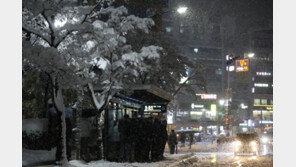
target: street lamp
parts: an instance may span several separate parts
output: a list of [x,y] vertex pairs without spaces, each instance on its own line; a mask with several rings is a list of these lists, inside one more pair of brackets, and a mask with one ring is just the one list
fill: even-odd
[[179,14],[183,14],[186,13],[186,12],[188,8],[184,6],[180,7],[177,9],[177,11]]
[[248,53],[248,57],[250,58],[254,57],[255,54],[253,53]]
[[220,101],[219,99],[219,103],[222,107],[224,105],[225,101],[226,100],[222,99]]

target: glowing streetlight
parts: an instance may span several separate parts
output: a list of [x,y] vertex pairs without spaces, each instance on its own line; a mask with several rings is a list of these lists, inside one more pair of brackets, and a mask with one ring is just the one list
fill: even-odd
[[219,103],[222,107],[224,105],[225,101],[226,100],[221,99],[220,101],[219,99]]
[[177,10],[177,11],[179,14],[183,14],[186,13],[187,9],[187,7],[186,7],[182,6],[184,7],[179,7]]
[[248,53],[248,57],[250,58],[254,57],[255,54],[253,53]]

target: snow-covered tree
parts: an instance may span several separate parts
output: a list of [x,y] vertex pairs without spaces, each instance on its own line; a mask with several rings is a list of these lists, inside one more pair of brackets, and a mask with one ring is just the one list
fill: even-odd
[[[186,88],[188,91],[193,86],[198,86],[202,91],[205,85],[202,75],[205,71],[204,67],[199,63],[192,61],[190,61],[187,57],[183,56],[180,50],[166,34],[162,32],[153,32],[148,35],[144,34],[138,34],[138,37],[134,40],[128,40],[135,49],[139,49],[144,46],[153,44],[159,46],[163,48],[158,62],[146,60],[145,62],[147,65],[145,69],[138,69],[139,74],[139,78],[138,82],[141,84],[153,84],[173,95],[176,95],[182,88]],[[185,82],[179,82],[184,78],[188,77]],[[190,84],[187,83],[190,82]]]
[[123,7],[114,8],[103,0],[92,6],[79,6],[72,1],[24,0],[23,3],[22,23],[23,37],[23,63],[44,72],[50,77],[52,86],[52,97],[54,105],[58,112],[62,113],[62,139],[63,147],[61,164],[66,165],[68,162],[66,156],[66,137],[65,114],[64,101],[62,93],[62,89],[77,89],[83,96],[83,88],[87,85],[95,106],[99,111],[99,115],[115,93],[124,87],[123,79],[127,77],[136,76],[137,72],[135,68],[146,67],[142,60],[149,59],[157,59],[159,56],[158,52],[162,48],[155,46],[148,46],[144,47],[138,52],[133,51],[132,47],[126,44],[125,34],[139,30],[148,33],[149,27],[154,24],[151,19],[143,18],[139,18],[132,15],[127,15],[127,10]]

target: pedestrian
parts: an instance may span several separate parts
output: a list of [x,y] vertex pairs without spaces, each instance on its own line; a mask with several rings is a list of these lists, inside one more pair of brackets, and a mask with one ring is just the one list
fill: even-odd
[[190,141],[189,149],[191,149],[191,145],[192,145],[194,140],[194,136],[193,132],[189,134],[189,143]]
[[122,161],[126,162],[130,160],[131,144],[131,137],[130,139],[131,131],[131,121],[129,117],[129,115],[124,115],[124,118],[119,121],[118,130],[120,134],[120,152],[121,158],[120,156],[121,161]]
[[145,138],[144,134],[145,136],[144,125],[145,127],[144,123],[145,123],[143,118],[139,118],[138,121],[137,127],[137,131],[136,133],[137,135],[135,143],[135,161],[138,162],[144,162],[144,155],[143,151],[146,144],[147,146],[147,143],[145,143]]
[[161,126],[160,131],[161,129],[161,137],[160,144],[161,142],[160,153],[160,160],[163,160],[163,156],[165,148],[166,143],[168,139],[168,136],[166,128],[167,128],[167,122],[168,121],[165,120],[161,121]]
[[171,133],[168,138],[168,143],[170,151],[170,154],[174,154],[175,148],[177,144],[177,137],[175,132],[174,131],[173,129],[171,132]]
[[144,125],[144,138],[143,143],[144,143],[142,147],[143,149],[143,161],[146,162],[150,162],[151,159],[150,158],[152,143],[152,138],[153,130],[152,132],[153,125],[153,121],[152,117],[150,117],[146,119]]
[[155,162],[156,161],[160,160],[161,148],[161,143],[162,145],[161,138],[162,138],[161,133],[161,126],[160,122],[158,118],[155,118],[153,125],[153,130],[151,153],[151,161]]

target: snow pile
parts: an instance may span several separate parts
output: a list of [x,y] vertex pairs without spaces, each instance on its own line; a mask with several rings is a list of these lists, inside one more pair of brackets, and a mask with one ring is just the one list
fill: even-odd
[[22,131],[24,131],[28,134],[39,132],[42,132],[47,131],[48,120],[46,119],[24,119],[26,120],[22,120]]
[[77,160],[73,160],[68,163],[74,167],[159,167],[164,166],[168,163],[166,162],[161,162],[143,163],[127,163],[129,162],[123,163],[111,162],[103,160],[90,162],[89,163],[85,163],[82,161]]
[[56,148],[53,149],[49,151],[45,150],[34,150],[22,149],[22,166],[30,166],[46,162],[54,162],[55,160],[55,156]]

